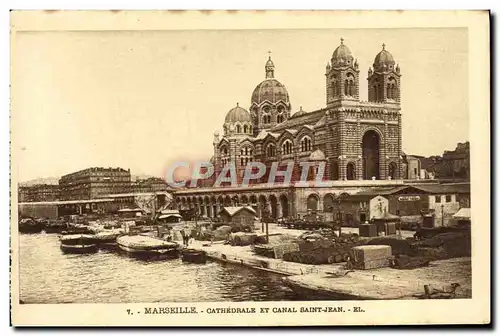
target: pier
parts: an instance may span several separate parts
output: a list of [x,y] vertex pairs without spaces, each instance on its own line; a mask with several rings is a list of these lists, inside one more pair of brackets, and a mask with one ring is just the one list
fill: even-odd
[[234,264],[283,275],[283,281],[286,285],[308,297],[320,296],[341,299],[365,300],[404,299],[415,299],[414,295],[424,293],[424,284],[440,289],[449,287],[451,283],[459,283],[460,287],[457,291],[457,298],[471,298],[471,257],[432,261],[428,267],[409,270],[394,269],[389,267],[369,270],[355,270],[346,274],[345,263],[325,265],[307,265],[254,255],[250,246],[237,246],[225,245],[221,242],[216,242],[210,245],[196,240],[190,247],[206,251],[207,257],[220,262]]

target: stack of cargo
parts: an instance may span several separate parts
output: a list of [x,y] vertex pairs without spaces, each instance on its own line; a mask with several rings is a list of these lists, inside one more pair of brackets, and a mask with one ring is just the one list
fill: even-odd
[[352,247],[351,253],[352,261],[354,268],[359,269],[373,269],[385,267],[389,267],[391,265],[392,257],[392,251],[391,246],[385,245],[366,245],[362,246]]
[[363,237],[376,237],[378,234],[377,230],[377,226],[374,224],[362,224],[360,225],[359,226],[359,235]]
[[246,246],[250,245],[255,244],[255,243],[257,239],[257,234],[253,233],[238,232],[234,233],[231,233],[229,237],[229,243],[233,246]]
[[283,255],[291,252],[298,251],[299,247],[297,243],[297,238],[292,236],[284,235],[275,235],[269,237],[269,244],[258,244],[253,247],[254,253],[258,255],[276,259],[283,259]]
[[303,238],[308,238],[298,241],[299,251],[295,252],[285,253],[282,260],[300,263],[318,265],[323,264],[340,263],[348,260],[349,254],[351,248],[360,244],[358,235],[354,234],[343,234],[339,237],[335,236],[330,239],[311,239],[312,237],[316,237],[317,234],[311,234],[307,236],[304,235]]

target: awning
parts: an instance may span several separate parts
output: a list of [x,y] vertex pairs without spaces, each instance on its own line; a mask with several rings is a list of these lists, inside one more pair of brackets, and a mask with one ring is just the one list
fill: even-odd
[[163,219],[173,217],[181,218],[182,220],[182,216],[178,214],[164,214],[166,215],[161,215],[157,218],[159,219]]
[[458,212],[453,215],[453,218],[458,219],[469,220],[471,219],[471,215],[470,208],[461,208]]

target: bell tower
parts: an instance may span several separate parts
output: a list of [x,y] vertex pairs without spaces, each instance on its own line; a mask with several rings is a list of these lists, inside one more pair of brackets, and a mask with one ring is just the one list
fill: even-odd
[[376,56],[373,65],[373,70],[369,67],[368,74],[368,100],[371,102],[382,102],[386,103],[389,102],[400,103],[400,91],[401,79],[400,67],[395,62],[391,53],[385,49],[385,44],[382,44],[382,50]]
[[352,100],[359,101],[359,68],[357,60],[354,59],[350,50],[344,43],[344,39],[341,37],[341,43],[335,50],[330,61],[326,66],[326,94],[327,106],[331,106],[332,104],[341,100]]

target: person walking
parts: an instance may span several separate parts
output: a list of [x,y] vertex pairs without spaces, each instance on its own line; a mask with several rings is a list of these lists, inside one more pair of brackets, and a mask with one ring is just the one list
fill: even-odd
[[182,237],[183,245],[185,245],[186,239],[186,234],[183,228],[180,230],[180,233]]

